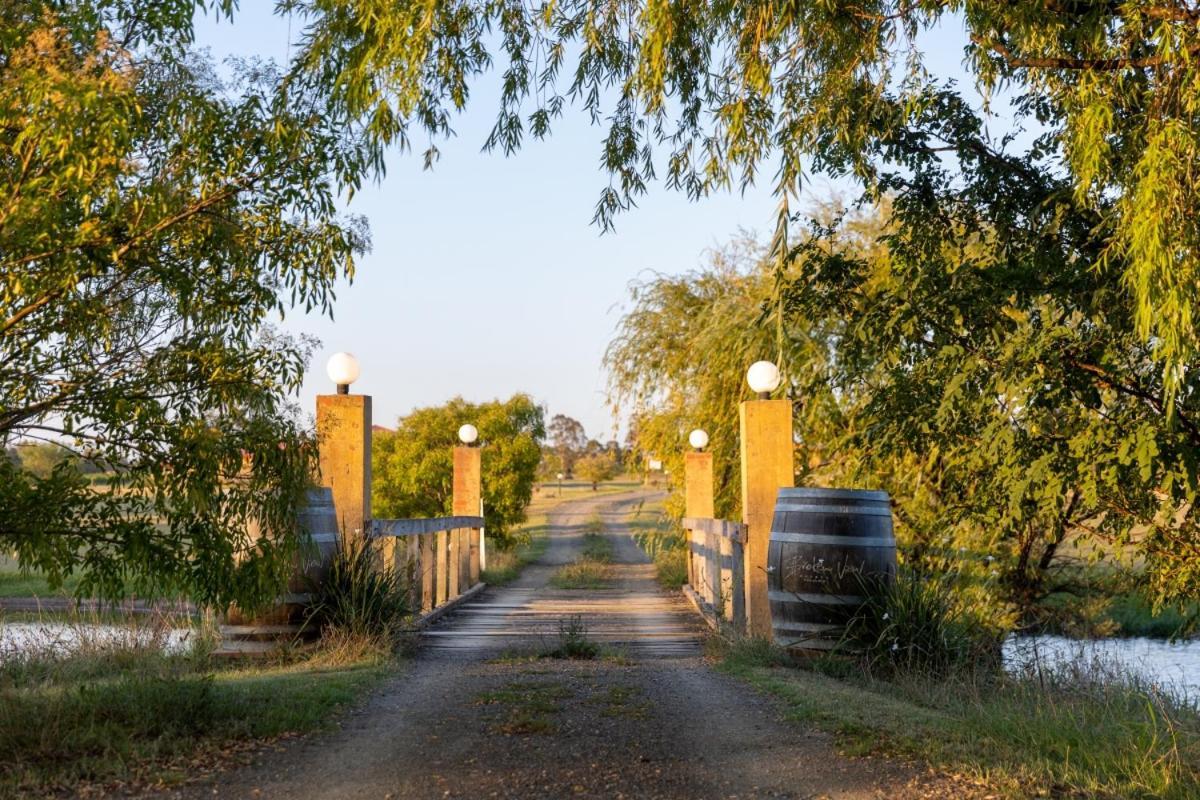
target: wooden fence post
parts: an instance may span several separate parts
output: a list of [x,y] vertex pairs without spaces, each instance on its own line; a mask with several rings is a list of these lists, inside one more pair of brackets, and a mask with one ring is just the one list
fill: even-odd
[[741,472],[743,520],[747,528],[744,559],[747,629],[750,635],[771,639],[772,631],[766,572],[771,524],[778,488],[794,486],[792,415],[791,401],[785,399],[760,399],[740,403]]
[[[455,446],[453,457],[454,464],[452,514],[459,516],[474,516],[480,513],[481,501],[481,451],[479,447],[465,446]],[[463,549],[462,554],[465,567],[460,567],[465,585],[463,590],[478,583],[480,574],[480,558],[479,543],[476,531],[471,528],[457,532]]]

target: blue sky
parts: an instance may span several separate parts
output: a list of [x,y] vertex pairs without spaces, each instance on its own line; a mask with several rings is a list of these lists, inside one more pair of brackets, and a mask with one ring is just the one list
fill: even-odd
[[[608,438],[615,425],[606,405],[601,358],[628,299],[628,284],[653,272],[680,273],[700,266],[705,250],[721,245],[742,229],[770,233],[777,204],[766,184],[742,194],[724,194],[695,202],[658,184],[605,235],[591,223],[595,201],[608,180],[598,166],[603,128],[592,127],[583,113],[567,111],[548,141],[530,143],[513,158],[480,152],[496,110],[494,81],[478,85],[466,113],[455,123],[457,137],[439,144],[443,156],[432,172],[423,171],[419,155],[392,154],[386,179],[356,195],[348,210],[369,218],[374,251],[360,260],[354,283],[339,287],[334,320],[295,312],[283,327],[321,339],[299,402],[311,411],[316,394],[332,390],[323,368],[329,355],[344,349],[356,354],[363,372],[353,391],[372,395],[375,423],[391,426],[399,415],[459,395],[479,402],[525,390],[553,412],[577,417],[594,438]],[[198,16],[197,43],[218,57],[257,55],[286,60],[289,23],[271,14],[272,2],[244,2],[232,24]],[[925,49],[938,69],[961,73],[962,35],[954,30],[935,34]],[[819,180],[804,190],[811,199],[828,196],[833,188]]]

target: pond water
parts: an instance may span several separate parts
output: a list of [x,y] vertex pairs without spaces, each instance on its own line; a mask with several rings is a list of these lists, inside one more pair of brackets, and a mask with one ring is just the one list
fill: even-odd
[[1148,683],[1200,703],[1200,640],[1195,639],[1173,643],[1164,640],[1144,638],[1118,638],[1091,640],[1076,640],[1058,636],[1012,636],[1005,642],[1003,653],[1006,668],[1015,672],[1040,666],[1052,671],[1076,664],[1097,664],[1136,675]]
[[149,625],[131,626],[49,622],[0,622],[0,659],[16,654],[35,652],[52,652],[64,654],[83,647],[120,643],[131,645],[156,646],[173,653],[185,652],[193,645],[197,631],[187,628],[171,628]]

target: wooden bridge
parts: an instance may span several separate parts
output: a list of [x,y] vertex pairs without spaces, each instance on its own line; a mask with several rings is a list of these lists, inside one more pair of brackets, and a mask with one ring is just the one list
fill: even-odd
[[[340,798],[756,798],[929,798],[923,778],[904,765],[839,758],[827,739],[779,718],[774,706],[747,686],[710,668],[703,656],[710,626],[771,635],[765,578],[766,546],[775,491],[791,482],[790,404],[760,399],[743,405],[743,476],[743,522],[713,520],[712,460],[706,452],[687,453],[686,480],[689,585],[687,593],[667,592],[656,585],[653,565],[631,538],[633,510],[655,495],[644,489],[570,500],[550,511],[546,550],[508,587],[486,587],[480,582],[485,554],[480,513],[480,448],[454,447],[453,516],[432,520],[376,520],[370,509],[370,398],[341,393],[318,398],[321,472],[333,491],[341,535],[380,539],[386,557],[414,572],[412,606],[419,611],[424,643],[362,707],[340,720],[336,731],[278,747],[250,767],[172,793],[177,796],[333,800]],[[580,590],[555,589],[550,576],[583,553],[583,535],[597,515],[614,552],[606,586]],[[564,632],[599,646],[591,659],[562,658]]]

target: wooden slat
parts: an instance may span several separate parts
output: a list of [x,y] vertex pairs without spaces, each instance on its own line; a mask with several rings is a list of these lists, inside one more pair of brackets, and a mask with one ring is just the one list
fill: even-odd
[[420,553],[419,566],[421,577],[421,610],[426,613],[436,606],[436,575],[435,534],[428,534],[416,537],[420,543]]
[[439,596],[442,601],[456,598],[460,592],[461,558],[461,530],[455,529],[446,533],[448,544],[448,559],[447,564],[448,586],[447,596],[443,597]]
[[733,617],[732,594],[733,590],[732,575],[732,553],[735,542],[728,538],[718,537],[719,557],[719,579],[721,607],[716,609],[718,614],[723,614],[726,619],[732,621]]
[[419,613],[422,607],[422,588],[420,548],[421,537],[408,537],[406,544],[407,574],[409,579],[410,595],[410,606],[414,612]]
[[436,543],[435,563],[436,567],[436,574],[435,607],[443,604],[450,596],[448,592],[449,564],[449,539],[450,535],[448,531],[438,531],[434,536]]
[[746,614],[744,579],[744,558],[743,541],[731,540],[731,599],[732,621],[736,629],[740,631],[745,630]]
[[682,524],[685,529],[711,534],[745,543],[746,539],[746,526],[742,523],[724,520],[705,518],[693,518],[689,517],[683,519]]
[[391,536],[410,536],[444,532],[465,528],[477,529],[483,526],[483,518],[478,516],[452,516],[421,519],[377,519],[373,521],[370,538],[379,538]]

